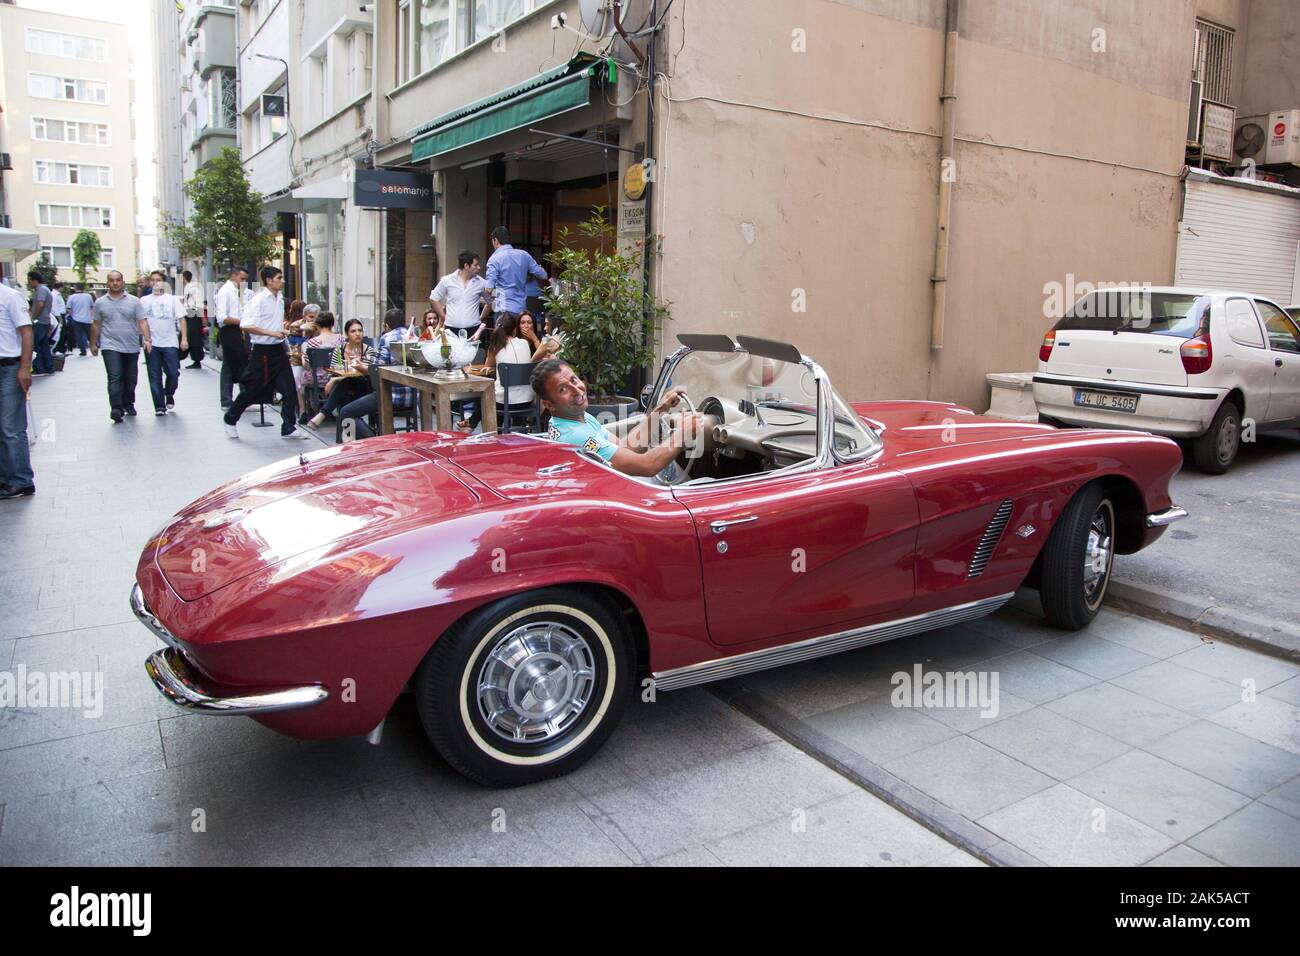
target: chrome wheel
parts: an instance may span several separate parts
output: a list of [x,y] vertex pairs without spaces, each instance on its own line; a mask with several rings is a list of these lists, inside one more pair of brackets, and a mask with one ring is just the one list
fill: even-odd
[[1099,604],[1107,582],[1113,558],[1113,512],[1108,501],[1104,501],[1091,518],[1085,546],[1083,583],[1085,600],[1090,608],[1094,608]]
[[1223,418],[1216,436],[1216,453],[1220,463],[1226,464],[1232,461],[1236,455],[1239,438],[1238,422],[1235,416],[1229,415]]
[[592,649],[583,637],[566,625],[551,621],[532,621],[505,634],[485,657],[476,682],[479,713],[488,727],[498,736],[515,743],[544,743],[563,733],[578,720],[590,704],[596,683],[596,666]]

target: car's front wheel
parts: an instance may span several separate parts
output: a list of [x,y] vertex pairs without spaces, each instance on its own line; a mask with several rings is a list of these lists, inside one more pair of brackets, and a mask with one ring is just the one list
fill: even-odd
[[1041,571],[1040,599],[1048,622],[1058,627],[1076,631],[1085,627],[1099,612],[1111,576],[1115,547],[1115,508],[1102,486],[1093,483],[1073,497],[1058,519],[1044,547]]
[[437,641],[417,674],[417,704],[426,733],[443,757],[461,773],[487,786],[509,787],[535,782],[575,770],[601,746],[621,717],[632,680],[633,655],[621,618],[603,601],[575,589],[549,588],[511,596],[486,606],[456,624]]

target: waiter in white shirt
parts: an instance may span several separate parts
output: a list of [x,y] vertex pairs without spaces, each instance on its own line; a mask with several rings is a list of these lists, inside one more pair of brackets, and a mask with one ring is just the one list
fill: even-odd
[[218,292],[215,301],[217,313],[218,337],[222,352],[222,367],[219,388],[222,409],[231,406],[234,383],[241,381],[247,360],[247,354],[240,326],[244,309],[249,299],[245,285],[247,278],[247,269],[237,266],[231,269],[228,279]]
[[430,294],[430,306],[446,329],[454,333],[462,332],[471,339],[476,339],[480,336],[490,305],[482,301],[486,283],[479,274],[480,268],[479,255],[466,249],[460,253],[458,259],[459,270],[442,277]]
[[282,293],[284,278],[282,271],[270,265],[260,270],[262,289],[244,306],[240,327],[250,338],[252,349],[240,381],[240,392],[224,415],[226,435],[238,439],[237,421],[248,405],[269,399],[275,390],[282,395],[282,437],[286,439],[306,439],[310,435],[297,427],[297,398],[295,384],[286,346],[285,312]]

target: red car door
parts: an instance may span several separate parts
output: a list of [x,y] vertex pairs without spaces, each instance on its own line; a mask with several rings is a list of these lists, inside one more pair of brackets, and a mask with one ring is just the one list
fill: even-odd
[[676,489],[676,495],[692,515],[700,549],[708,628],[714,643],[734,646],[784,635],[794,640],[831,632],[843,626],[882,619],[904,609],[914,598],[914,553],[918,523],[917,506],[910,482],[900,473],[870,464],[847,464],[806,473]]

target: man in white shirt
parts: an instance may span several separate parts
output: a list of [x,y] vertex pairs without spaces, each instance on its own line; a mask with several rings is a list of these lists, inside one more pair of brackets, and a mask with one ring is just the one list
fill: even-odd
[[297,401],[296,388],[285,342],[287,335],[283,297],[284,276],[281,269],[266,265],[260,272],[262,287],[243,309],[240,327],[250,338],[252,349],[240,381],[240,392],[224,415],[225,431],[228,437],[238,438],[237,421],[249,404],[269,399],[275,390],[282,395],[282,437],[286,439],[306,439],[310,435],[297,427]]
[[181,358],[188,356],[190,363],[187,367],[195,369],[201,368],[205,352],[205,336],[203,326],[203,296],[202,283],[193,282],[192,272],[185,270],[181,273],[185,284],[182,291],[185,315],[184,319],[189,346],[182,350]]
[[80,355],[85,356],[89,345],[90,330],[93,319],[92,311],[94,302],[93,296],[85,290],[85,284],[77,284],[76,291],[66,300],[70,319],[70,326]]
[[240,326],[244,308],[249,299],[245,285],[247,278],[247,270],[237,266],[230,271],[228,280],[217,293],[216,302],[218,337],[222,352],[222,366],[219,389],[222,408],[228,408],[231,404],[234,383],[242,379],[247,359],[247,354]]
[[0,287],[0,499],[15,498],[34,494],[35,490],[27,437],[26,395],[31,385],[31,367],[34,337],[26,296],[7,284]]
[[185,310],[177,297],[170,292],[164,273],[160,270],[149,273],[153,292],[140,300],[150,332],[152,348],[146,355],[146,366],[156,416],[166,416],[168,409],[175,407],[174,395],[178,385],[180,352],[187,347],[187,331],[183,324]]
[[471,340],[477,340],[485,327],[484,320],[491,308],[490,304],[482,302],[486,283],[480,275],[480,264],[478,254],[467,250],[460,253],[458,259],[459,270],[442,277],[430,295],[431,307],[445,328],[456,335],[463,331]]
[[63,294],[63,283],[59,281],[54,281],[51,286],[52,301],[51,306],[51,311],[56,327],[53,332],[55,344],[53,352],[66,354],[71,346],[70,331],[67,327],[67,307],[65,298]]

